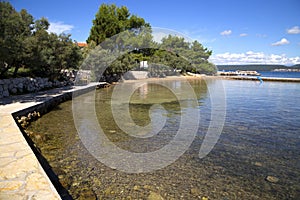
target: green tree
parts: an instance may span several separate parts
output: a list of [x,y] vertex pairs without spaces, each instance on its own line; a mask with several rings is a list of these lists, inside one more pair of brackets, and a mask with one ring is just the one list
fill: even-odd
[[94,78],[99,78],[100,75],[121,77],[122,74],[130,70],[139,69],[139,61],[149,61],[151,68],[157,71],[164,70],[162,66],[168,66],[166,69],[170,70],[170,66],[174,70],[188,71],[196,73],[215,73],[214,65],[207,61],[212,52],[202,46],[199,42],[195,41],[192,43],[187,42],[184,38],[170,35],[162,39],[162,43],[159,44],[153,41],[153,37],[150,25],[144,22],[145,20],[135,15],[131,15],[126,7],[118,7],[112,3],[112,5],[102,4],[97,12],[87,41],[89,46],[84,49],[85,61],[83,62],[82,69],[91,70]]
[[26,10],[22,9],[19,13],[12,7],[10,3],[6,2],[0,2],[0,76],[3,76],[10,68],[15,67],[14,76],[16,76],[18,69],[26,64],[27,57],[30,57],[30,53],[28,39],[30,36],[33,29],[33,17],[29,14],[28,14]]
[[46,76],[53,79],[58,77],[60,69],[73,68],[77,68],[78,64],[82,57],[79,48],[72,40],[69,35],[61,34],[60,36],[53,33],[48,33],[48,29],[50,24],[46,18],[42,18],[38,20],[34,21],[33,17],[24,9],[18,12],[7,2],[0,2],[0,77],[4,77],[8,70],[13,69],[13,76],[17,76],[19,68],[28,68],[32,75],[41,76]]
[[98,45],[106,39],[111,37],[126,30],[131,29],[136,29],[144,27],[150,27],[149,23],[146,23],[144,19],[139,17],[135,15],[131,15],[126,6],[118,7],[114,4],[110,5],[106,4],[102,4],[97,12],[93,21],[93,25],[90,31],[90,34],[87,40],[88,44],[93,41]]
[[139,61],[147,59],[147,53],[141,49],[147,48],[154,45],[153,39],[150,26],[144,19],[135,15],[131,15],[129,11],[125,6],[119,7],[115,5],[102,4],[97,12],[87,41],[89,45],[83,51],[85,56],[85,60],[82,65],[82,69],[91,69],[94,78],[99,78],[100,74],[107,76],[116,75],[119,77],[124,73],[137,67]]
[[212,52],[206,48],[204,48],[202,44],[197,41],[193,41],[192,43],[185,41],[183,37],[173,36],[170,35],[162,39],[162,44],[161,42],[160,48],[174,53],[169,55],[169,59],[168,56],[165,60],[167,64],[171,67],[182,70],[183,72],[188,71],[195,73],[199,73],[214,74],[216,71],[216,67],[207,60],[211,56]]
[[63,69],[73,68],[74,69],[78,68],[78,64],[82,58],[82,53],[77,45],[73,41],[70,34],[62,34],[58,35],[53,33],[48,33],[46,29],[48,26],[44,25],[48,22],[43,20],[41,20],[45,22],[38,21],[37,23],[42,26],[37,28],[31,40],[33,56],[29,63],[31,63],[30,67],[34,75],[39,76],[45,76],[50,78],[55,79],[59,78],[60,72]]

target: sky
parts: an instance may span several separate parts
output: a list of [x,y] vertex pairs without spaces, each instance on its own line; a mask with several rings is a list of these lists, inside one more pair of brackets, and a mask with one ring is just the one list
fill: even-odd
[[197,40],[214,53],[209,60],[215,64],[280,64],[291,65],[300,63],[300,0],[187,0],[183,1],[157,0],[107,0],[105,1],[97,0],[8,0],[18,12],[23,8],[27,10],[36,19],[46,17],[50,23],[50,31],[58,34],[63,32],[72,34],[71,38],[79,42],[85,42],[89,35],[93,20],[99,8],[102,3],[110,4],[114,3],[118,6],[126,6],[131,13],[143,18],[153,27],[157,27],[163,29],[170,29],[176,31],[185,35],[193,40]]

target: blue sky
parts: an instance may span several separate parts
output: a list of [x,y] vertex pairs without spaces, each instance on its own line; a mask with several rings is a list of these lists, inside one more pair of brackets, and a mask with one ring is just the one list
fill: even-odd
[[72,34],[72,38],[78,42],[85,41],[88,37],[92,22],[99,7],[103,3],[114,3],[118,6],[124,5],[128,8],[130,12],[143,18],[154,27],[170,29],[180,32],[195,40],[197,40],[213,51],[213,55],[210,60],[216,64],[285,64],[289,65],[293,64],[300,63],[300,0],[247,0],[243,1],[223,0],[187,0],[183,1],[155,0],[148,1],[136,0],[109,0],[105,1],[95,0],[75,0],[69,1],[59,0],[9,0],[18,11],[24,8],[37,19],[44,16],[50,21],[51,25],[50,30],[57,33],[64,31]]

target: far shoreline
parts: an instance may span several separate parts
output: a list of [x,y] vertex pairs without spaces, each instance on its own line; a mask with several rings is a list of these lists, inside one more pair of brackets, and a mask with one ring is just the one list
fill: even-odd
[[[185,75],[171,76],[167,76],[163,78],[153,77],[142,79],[124,80],[120,81],[126,83],[136,82],[140,82],[144,81],[148,82],[154,81],[173,80],[185,80],[202,79],[208,78],[213,79],[217,79],[221,78],[221,76],[217,76],[205,75],[196,74],[194,75]],[[121,82],[116,82],[119,83]]]
[[[197,74],[193,75],[185,75],[173,76],[169,76],[162,78],[153,77],[144,79],[127,80],[123,80],[121,81],[125,83],[142,82],[160,81],[169,80],[193,80],[197,79],[201,80],[210,79],[231,80],[253,81],[261,81],[259,80],[270,82],[293,82],[300,83],[300,78],[291,78],[271,77],[264,77],[258,76],[260,77],[254,76],[222,76],[204,75]],[[121,82],[116,82],[119,83]]]

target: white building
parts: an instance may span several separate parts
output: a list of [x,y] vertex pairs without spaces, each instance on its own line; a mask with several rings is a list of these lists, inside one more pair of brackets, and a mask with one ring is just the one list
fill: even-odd
[[148,68],[148,64],[147,61],[141,61],[140,64],[140,68]]

